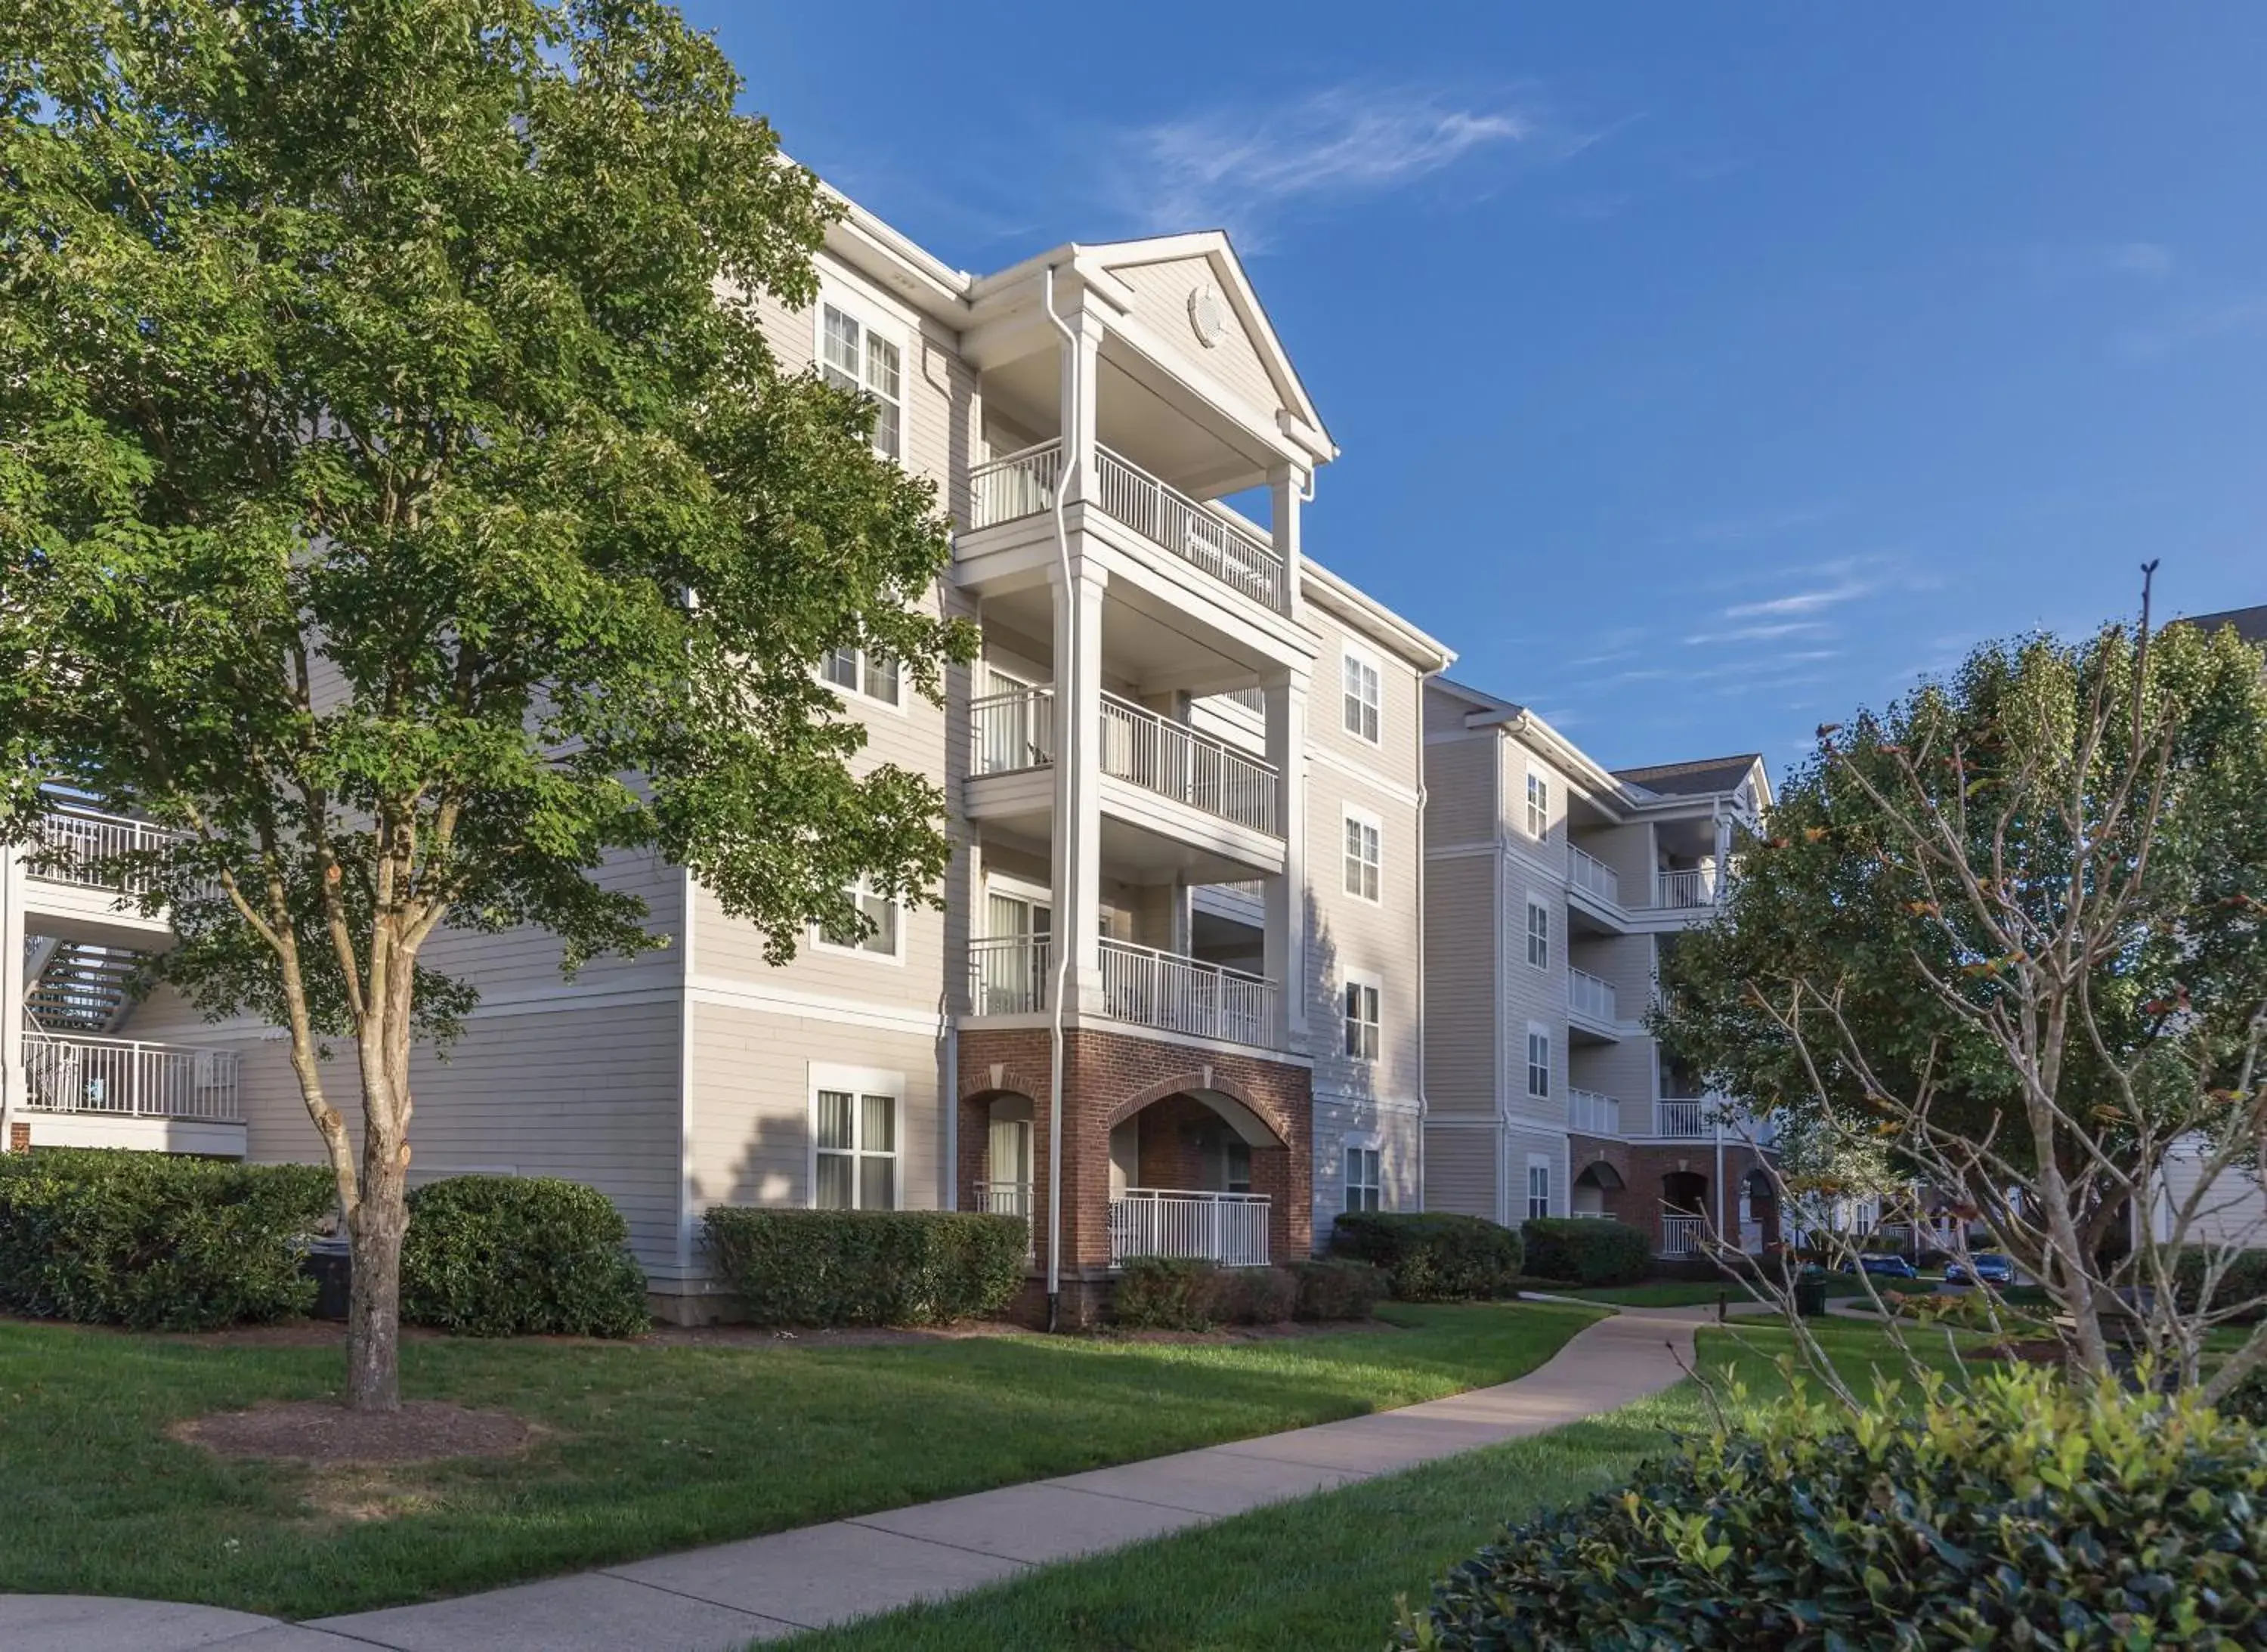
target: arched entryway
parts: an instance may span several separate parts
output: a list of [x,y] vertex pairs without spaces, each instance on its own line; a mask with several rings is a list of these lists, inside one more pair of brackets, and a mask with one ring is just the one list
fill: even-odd
[[1287,1199],[1293,1193],[1288,1142],[1258,1111],[1222,1090],[1179,1090],[1133,1108],[1109,1127],[1109,1245],[1113,1265],[1133,1255],[1194,1256],[1232,1266],[1261,1265],[1286,1252]]
[[1575,1177],[1571,1190],[1570,1210],[1576,1217],[1606,1217],[1614,1214],[1614,1195],[1625,1190],[1625,1180],[1610,1164],[1599,1159],[1584,1167]]
[[977,1187],[977,1208],[995,1214],[1030,1217],[1036,1182],[1035,1107],[1031,1098],[1016,1093],[993,1097],[984,1106],[985,1127],[983,1174]]
[[1742,1252],[1756,1256],[1779,1241],[1779,1230],[1776,1191],[1769,1173],[1758,1167],[1742,1178],[1738,1186],[1738,1242]]
[[1665,1173],[1661,1177],[1661,1255],[1670,1257],[1704,1255],[1709,1234],[1708,1178],[1699,1172],[1682,1170]]

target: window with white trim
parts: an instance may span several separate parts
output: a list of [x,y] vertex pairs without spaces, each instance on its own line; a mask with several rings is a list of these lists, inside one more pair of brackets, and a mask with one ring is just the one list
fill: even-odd
[[1348,810],[1344,816],[1344,892],[1375,903],[1381,899],[1382,824],[1377,819]]
[[899,667],[894,658],[856,647],[840,647],[829,650],[821,659],[820,674],[825,681],[858,695],[893,707],[902,704]]
[[1380,669],[1376,659],[1348,648],[1342,655],[1342,725],[1346,732],[1373,745],[1381,743],[1382,686]]
[[1345,1149],[1344,1208],[1348,1211],[1376,1210],[1382,1208],[1382,1172],[1380,1150],[1374,1146],[1349,1145]]
[[824,381],[839,388],[864,393],[876,406],[873,444],[876,452],[896,460],[903,459],[903,409],[902,350],[897,342],[883,336],[859,318],[830,303],[822,305],[820,371]]
[[1530,1155],[1527,1164],[1527,1217],[1531,1221],[1551,1216],[1551,1160],[1547,1156]]
[[1527,834],[1539,842],[1548,837],[1550,819],[1549,781],[1545,775],[1531,769],[1527,772],[1525,809]]
[[1536,969],[1547,971],[1550,967],[1550,912],[1545,905],[1530,898],[1527,906],[1527,962]]
[[1551,1093],[1552,1061],[1552,1040],[1549,1030],[1530,1024],[1527,1039],[1527,1094],[1532,1098],[1547,1098]]
[[868,879],[862,879],[847,892],[855,908],[867,920],[862,934],[851,930],[836,930],[820,927],[816,936],[819,944],[827,949],[855,952],[894,959],[899,956],[903,910],[897,898],[875,888]]
[[1349,973],[1346,975],[1343,995],[1345,1029],[1344,1053],[1351,1059],[1376,1060],[1381,1051],[1381,983],[1376,976]]
[[839,1085],[832,1077],[821,1076],[813,1088],[813,1169],[811,1204],[819,1209],[891,1210],[898,1208],[899,1193],[899,1097],[879,1082],[879,1075]]

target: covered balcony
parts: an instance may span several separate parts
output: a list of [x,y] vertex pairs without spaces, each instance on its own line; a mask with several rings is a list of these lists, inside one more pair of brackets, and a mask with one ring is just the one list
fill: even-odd
[[56,799],[41,817],[33,839],[21,852],[27,932],[92,942],[110,941],[150,950],[152,942],[170,939],[170,927],[162,913],[143,913],[138,901],[150,887],[131,858],[176,841],[183,835],[145,821],[108,813],[51,793]]
[[[1258,974],[1122,940],[1100,940],[1099,1013],[1137,1027],[1271,1049],[1279,1047],[1277,984]],[[971,1013],[979,1017],[1033,1016],[1048,1012],[1054,987],[1052,937],[1029,935],[973,939],[969,944]]]
[[24,1112],[33,1147],[91,1145],[241,1158],[246,1150],[246,1124],[237,1054],[226,1049],[27,1029],[23,1035]]
[[1129,1258],[1151,1256],[1204,1259],[1226,1267],[1266,1267],[1269,1263],[1270,1199],[1262,1194],[1130,1187],[1111,1200],[1109,1223],[1111,1266],[1122,1266]]
[[1570,967],[1567,973],[1567,1001],[1570,1032],[1596,1040],[1612,1041],[1622,1036],[1617,989],[1613,983],[1577,967]]

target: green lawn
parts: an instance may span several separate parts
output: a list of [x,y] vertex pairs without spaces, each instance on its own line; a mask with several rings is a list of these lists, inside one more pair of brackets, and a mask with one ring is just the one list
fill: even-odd
[[[943,1604],[920,1606],[793,1640],[795,1652],[994,1652],[1001,1647],[1066,1652],[1163,1652],[1195,1646],[1220,1652],[1373,1652],[1384,1644],[1400,1597],[1421,1607],[1435,1575],[1490,1539],[1506,1521],[1625,1482],[1635,1465],[1683,1433],[1707,1426],[1707,1407],[1697,1385],[1687,1382],[1661,1396],[1584,1423],[1150,1541],[1095,1560],[1066,1563]],[[1783,1391],[1773,1361],[1790,1343],[1784,1328],[1750,1326],[1701,1333],[1699,1367],[1713,1379],[1731,1365],[1757,1401]],[[1898,1363],[1879,1328],[1837,1320],[1816,1327],[1845,1376],[1862,1383],[1869,1368]]]
[[[1631,1286],[1613,1287],[1538,1286],[1534,1289],[1551,1291],[1583,1301],[1623,1306],[1650,1307],[1713,1306],[1722,1296],[1735,1304],[1754,1300],[1744,1289],[1730,1281],[1654,1281]],[[1863,1296],[1866,1288],[1857,1277],[1830,1274],[1826,1281],[1826,1294],[1830,1296]]]
[[1581,1308],[1493,1304],[1388,1309],[1398,1329],[1236,1342],[1170,1343],[1028,1336],[869,1347],[682,1347],[418,1340],[402,1351],[405,1394],[514,1410],[547,1432],[522,1458],[380,1471],[327,1471],[218,1460],[166,1435],[176,1421],[268,1399],[312,1399],[335,1391],[342,1361],[333,1347],[253,1347],[11,1322],[0,1331],[0,1590],[171,1597],[298,1618],[405,1603],[1142,1457],[1405,1404],[1525,1373],[1596,1316]]

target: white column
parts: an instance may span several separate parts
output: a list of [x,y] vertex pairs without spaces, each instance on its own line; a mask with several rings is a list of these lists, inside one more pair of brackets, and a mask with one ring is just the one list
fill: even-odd
[[1284,672],[1265,684],[1266,760],[1278,769],[1280,823],[1287,847],[1284,874],[1265,880],[1265,973],[1277,984],[1282,1024],[1280,1032],[1288,1050],[1304,1051],[1308,1027],[1307,933],[1307,881],[1303,866],[1306,701],[1310,681],[1304,671]]
[[1713,899],[1720,901],[1725,898],[1733,843],[1734,823],[1729,814],[1719,814],[1714,820],[1714,855]]
[[0,844],[0,1154],[8,1151],[11,1127],[27,1099],[23,1028],[26,982],[24,979],[26,933],[23,872],[19,851]]
[[1287,596],[1286,612],[1295,621],[1302,618],[1303,606],[1300,576],[1302,496],[1310,480],[1309,473],[1288,465],[1278,465],[1270,471],[1272,537],[1273,546],[1283,563]]
[[1067,585],[1059,569],[1053,583],[1054,647],[1054,829],[1053,847],[1053,943],[1064,949],[1070,970],[1063,1000],[1066,1010],[1098,1010],[1101,1006],[1098,943],[1100,863],[1098,793],[1101,754],[1102,624],[1107,575],[1097,563],[1078,557],[1081,535],[1072,534],[1071,575]]
[[1097,438],[1097,387],[1098,351],[1104,331],[1100,321],[1082,310],[1063,318],[1075,339],[1059,342],[1060,376],[1059,427],[1062,447],[1064,471],[1063,496],[1066,504],[1099,498],[1099,487],[1093,466]]

